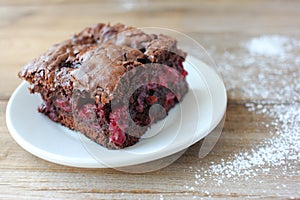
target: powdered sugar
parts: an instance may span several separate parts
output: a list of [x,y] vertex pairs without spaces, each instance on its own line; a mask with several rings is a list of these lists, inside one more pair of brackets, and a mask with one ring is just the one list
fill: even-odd
[[[224,79],[228,92],[229,98],[237,98],[246,100],[245,107],[250,113],[257,117],[258,121],[254,121],[257,125],[265,127],[267,137],[253,147],[228,156],[222,157],[207,164],[200,161],[199,167],[192,167],[191,171],[194,172],[194,177],[195,181],[193,186],[185,186],[192,190],[198,190],[209,181],[213,181],[215,186],[222,185],[230,180],[239,181],[251,179],[261,184],[264,180],[259,178],[259,174],[270,174],[275,180],[280,176],[291,176],[295,175],[300,176],[300,64],[299,60],[300,41],[295,39],[279,35],[263,35],[265,36],[255,37],[247,41],[240,44],[241,49],[236,53],[225,52],[217,62]],[[276,187],[285,190],[287,185],[275,181]],[[272,174],[274,171],[279,170],[278,174]],[[298,193],[294,195],[300,195],[299,191]]]
[[[281,101],[292,100],[300,100],[300,55],[300,41],[295,39],[276,35],[272,35],[270,36],[263,36],[253,38],[246,42],[244,42],[240,45],[241,49],[236,53],[224,52],[217,62],[224,79],[230,97],[235,98],[239,97],[249,99],[269,99]],[[235,73],[238,69],[239,73]],[[242,84],[243,88],[239,88]]]
[[[254,103],[247,103],[246,107],[257,114],[266,113],[273,119],[270,124],[262,122],[267,126],[273,126],[275,130],[271,137],[261,142],[259,146],[255,147],[249,151],[246,151],[233,155],[225,161],[222,159],[217,163],[209,163],[211,164],[206,170],[203,168],[197,170],[194,177],[200,182],[204,180],[208,177],[213,177],[217,185],[222,184],[224,179],[231,178],[235,180],[246,179],[255,177],[260,173],[267,173],[271,170],[269,169],[278,166],[286,166],[286,168],[282,168],[282,174],[286,176],[288,170],[289,175],[293,175],[291,173],[295,173],[294,175],[300,175],[300,171],[290,169],[296,166],[300,159],[300,111],[299,113],[300,104],[296,103],[290,106],[284,105],[266,106],[267,107]],[[204,175],[202,170],[205,170]],[[290,164],[294,163],[294,165]]]
[[247,42],[245,46],[251,55],[259,55],[271,57],[272,56],[280,57],[284,57],[286,55],[286,51],[290,48],[289,44],[290,44],[289,38],[283,36],[277,35],[273,35],[271,36],[263,36],[255,38]]

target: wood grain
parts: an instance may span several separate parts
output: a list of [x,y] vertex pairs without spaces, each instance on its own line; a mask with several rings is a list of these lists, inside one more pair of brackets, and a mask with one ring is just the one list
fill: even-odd
[[[0,137],[0,199],[189,199],[214,198],[219,199],[234,198],[277,199],[300,198],[300,169],[299,162],[293,163],[286,163],[286,166],[272,167],[267,173],[261,173],[247,180],[227,178],[221,186],[211,179],[218,177],[207,178],[200,188],[196,183],[197,169],[208,170],[212,162],[217,163],[222,159],[229,159],[231,155],[237,154],[243,151],[250,151],[266,139],[270,138],[270,134],[275,127],[265,127],[262,122],[269,123],[273,120],[270,116],[251,112],[244,106],[249,102],[266,100],[266,102],[272,101],[274,105],[284,105],[288,106],[294,103],[292,92],[280,100],[271,95],[250,97],[243,93],[243,89],[249,82],[241,82],[235,87],[228,91],[229,100],[224,131],[212,152],[201,161],[198,157],[198,152],[202,142],[197,143],[188,149],[180,159],[166,168],[154,172],[143,174],[132,174],[110,169],[84,169],[68,167],[55,164],[42,160],[28,153],[17,144],[10,135],[7,129],[5,119],[6,106],[11,94],[21,81],[17,78],[17,74],[21,67],[47,49],[51,44],[59,42],[85,27],[101,21],[114,23],[121,22],[139,27],[156,26],[169,28],[185,32],[208,49],[216,63],[220,63],[224,57],[224,52],[228,51],[233,54],[240,55],[241,51],[240,44],[253,37],[268,34],[280,34],[300,40],[299,33],[300,22],[299,1],[243,1],[231,0],[209,1],[109,1],[37,1],[0,1]],[[290,73],[299,73],[300,66],[296,65],[281,77],[276,77],[275,82],[285,79],[297,82],[298,77],[292,77]],[[231,81],[224,77],[225,83],[230,86]],[[243,73],[242,69],[238,68],[236,73]],[[253,74],[260,74],[259,70]],[[289,168],[283,173],[285,167]],[[294,92],[299,92],[296,87]]]
[[[145,174],[130,174],[117,171],[113,169],[83,169],[67,167],[54,164],[44,161],[33,156],[20,148],[9,135],[5,129],[4,123],[1,124],[1,144],[0,164],[1,168],[1,197],[5,198],[19,198],[21,193],[26,193],[26,197],[35,198],[62,198],[67,199],[78,198],[78,199],[99,197],[100,198],[113,198],[122,199],[133,198],[159,198],[161,194],[166,198],[188,199],[194,196],[208,196],[205,192],[210,191],[211,195],[219,198],[236,197],[244,198],[245,197],[276,197],[275,192],[280,194],[279,198],[288,197],[292,194],[297,192],[298,188],[296,184],[300,177],[292,177],[286,180],[282,175],[281,183],[286,185],[289,190],[285,191],[277,190],[272,186],[277,184],[273,182],[272,173],[276,173],[276,169],[272,169],[268,174],[260,174],[262,180],[264,180],[264,187],[268,190],[266,195],[263,191],[260,185],[253,184],[252,180],[241,183],[228,181],[228,185],[220,187],[214,187],[213,183],[208,182],[197,191],[187,191],[182,185],[195,185],[195,178],[190,166],[208,165],[212,162],[217,162],[220,158],[246,150],[268,137],[268,134],[260,134],[266,131],[266,127],[261,126],[257,127],[252,121],[268,120],[261,116],[256,116],[250,115],[244,105],[234,104],[230,103],[228,109],[224,132],[214,150],[203,160],[197,159],[197,153],[200,147],[200,142],[194,145],[178,160],[168,167],[158,171]],[[1,103],[1,113],[4,109],[6,103]],[[240,119],[242,117],[242,125]],[[3,123],[3,116],[1,120]]]

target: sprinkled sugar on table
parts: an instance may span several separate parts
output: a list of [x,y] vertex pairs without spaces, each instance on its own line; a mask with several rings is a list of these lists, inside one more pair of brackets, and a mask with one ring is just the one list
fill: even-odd
[[[240,199],[251,198],[300,199],[300,193],[300,42],[299,29],[300,25],[299,2],[295,1],[280,2],[262,1],[249,1],[243,2],[227,0],[223,2],[187,2],[175,1],[161,3],[157,1],[132,2],[90,1],[63,2],[48,1],[43,4],[33,1],[29,3],[4,1],[0,3],[1,16],[0,43],[1,47],[0,60],[0,171],[0,199],[96,199],[199,199],[236,198]],[[193,145],[175,162],[164,169],[144,174],[134,174],[121,172],[113,169],[84,169],[68,167],[51,163],[38,158],[25,151],[13,140],[7,129],[5,119],[6,105],[13,91],[21,83],[16,74],[24,64],[47,49],[52,44],[64,40],[73,33],[99,21],[115,23],[120,22],[140,27],[156,26],[174,29],[185,33],[203,45],[216,63],[226,86],[228,98],[228,104],[223,132],[213,150],[203,159],[197,158],[202,141]]]

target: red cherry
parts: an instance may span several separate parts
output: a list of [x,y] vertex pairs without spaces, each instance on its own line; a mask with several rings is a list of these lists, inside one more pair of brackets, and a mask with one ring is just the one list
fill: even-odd
[[109,125],[109,131],[113,133],[112,134],[109,139],[110,141],[111,142],[116,144],[120,146],[122,146],[124,143],[126,139],[125,133],[118,127],[115,121],[116,120],[111,120],[111,123]]
[[157,102],[158,100],[159,99],[155,96],[149,96],[147,99],[147,103],[149,104],[153,104]]
[[61,99],[56,99],[55,102],[56,106],[61,109],[65,111],[65,112],[69,112],[71,111],[71,107],[68,101]]
[[78,115],[83,119],[87,119],[92,117],[95,116],[96,112],[96,105],[94,104],[85,104],[85,106],[84,104],[80,110],[79,109]]
[[182,74],[185,78],[188,74],[188,72],[187,71],[183,69],[181,72],[181,76]]

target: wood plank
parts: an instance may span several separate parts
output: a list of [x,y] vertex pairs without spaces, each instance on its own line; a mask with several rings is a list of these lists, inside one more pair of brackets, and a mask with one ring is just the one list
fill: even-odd
[[[123,2],[109,3],[107,4],[94,2],[90,3],[64,4],[59,5],[55,4],[38,5],[34,4],[30,5],[8,6],[2,5],[2,15],[8,20],[4,20],[2,26],[11,26],[11,33],[17,30],[13,27],[38,27],[48,27],[61,29],[68,27],[78,31],[83,25],[93,24],[99,21],[110,22],[121,22],[138,26],[152,26],[155,21],[155,26],[172,28],[181,31],[220,32],[250,32],[254,33],[269,32],[290,32],[299,33],[298,27],[300,20],[297,16],[298,12],[299,2],[295,1],[286,1],[283,5],[279,2],[262,1],[249,1],[239,4],[235,1],[230,1],[222,3],[216,2],[205,2],[201,3],[176,1],[175,3],[160,3],[162,2],[133,4]],[[76,13],[80,13],[80,17],[76,17]]]
[[[84,169],[74,168],[53,164],[34,157],[19,147],[10,136],[5,127],[4,120],[4,112],[6,103],[0,103],[0,122],[1,120],[0,133],[1,141],[0,168],[2,180],[0,189],[2,197],[17,197],[19,194],[26,193],[26,197],[31,199],[43,197],[51,198],[83,198],[92,195],[96,197],[107,198],[125,198],[129,197],[150,199],[154,197],[159,198],[161,194],[166,198],[174,196],[187,199],[196,196],[209,196],[221,198],[232,197],[270,197],[276,193],[283,197],[288,197],[292,193],[297,194],[298,188],[299,175],[289,176],[280,172],[280,169],[271,169],[266,173],[258,173],[259,180],[263,182],[264,186],[269,191],[264,191],[260,185],[252,185],[253,181],[257,181],[257,177],[251,177],[247,180],[243,180],[237,181],[232,178],[227,178],[221,179],[227,184],[215,187],[212,186],[217,183],[212,180],[219,178],[216,176],[203,177],[203,180],[194,177],[201,174],[198,170],[209,170],[212,163],[222,162],[221,159],[232,159],[231,155],[237,154],[242,151],[249,151],[255,146],[267,138],[271,137],[270,132],[271,130],[262,124],[257,126],[257,121],[262,121],[266,122],[271,121],[267,116],[259,115],[249,112],[243,104],[230,103],[228,109],[224,131],[213,151],[201,161],[197,156],[201,143],[194,144],[181,158],[171,165],[161,170],[145,174],[130,174],[121,172],[111,169]],[[274,182],[274,172],[279,178],[281,182]],[[287,189],[279,190],[275,188],[284,184]],[[244,188],[252,187],[245,192]],[[243,188],[239,187],[242,183]],[[255,170],[256,166],[252,168]]]

